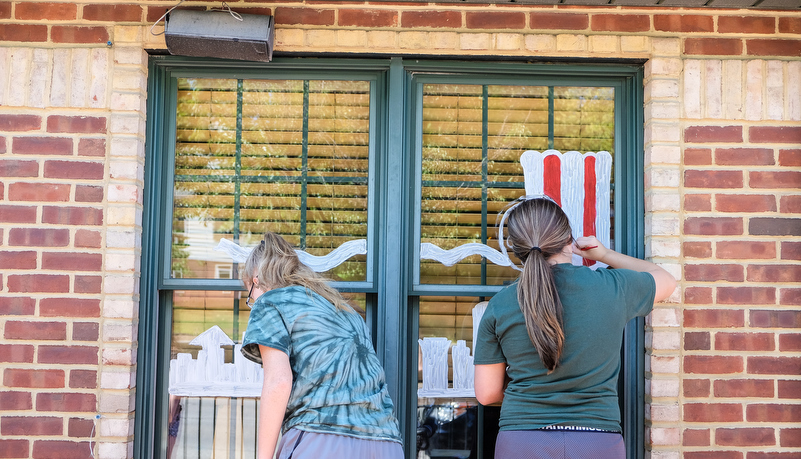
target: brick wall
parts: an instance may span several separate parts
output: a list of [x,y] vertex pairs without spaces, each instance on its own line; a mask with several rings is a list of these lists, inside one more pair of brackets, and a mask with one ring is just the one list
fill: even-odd
[[[650,457],[668,459],[797,457],[801,452],[801,287],[801,57],[801,16],[796,11],[459,4],[280,2],[232,0],[227,4],[244,13],[276,15],[276,52],[314,52],[549,57],[645,59],[646,254],[681,278],[680,287],[669,301],[658,306],[648,320],[647,428]],[[121,2],[89,0],[76,2],[0,1],[0,88],[0,458],[90,457],[123,458],[132,456],[133,417],[143,182],[147,49],[164,48],[163,37],[150,34],[150,25],[177,2],[156,0]],[[192,7],[219,6],[219,2],[193,2]]]

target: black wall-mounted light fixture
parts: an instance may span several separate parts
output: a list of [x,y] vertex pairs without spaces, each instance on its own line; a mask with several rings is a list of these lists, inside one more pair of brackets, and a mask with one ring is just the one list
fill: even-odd
[[232,11],[228,9],[201,11],[178,9],[171,10],[166,16],[164,33],[167,47],[171,54],[178,55],[269,62],[272,58],[275,32],[273,16],[267,15],[240,14]]

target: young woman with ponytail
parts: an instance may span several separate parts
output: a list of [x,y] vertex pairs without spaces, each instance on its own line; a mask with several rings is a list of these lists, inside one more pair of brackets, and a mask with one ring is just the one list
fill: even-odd
[[259,413],[258,454],[259,459],[317,459],[329,457],[348,458],[403,459],[403,452],[398,422],[393,412],[393,405],[386,388],[383,369],[374,351],[363,319],[323,277],[301,263],[293,247],[277,234],[267,233],[262,241],[250,254],[242,271],[241,279],[250,292],[246,303],[252,308],[242,347],[243,356],[263,365],[264,377]]
[[[626,458],[621,432],[617,387],[623,331],[627,322],[634,317],[648,315],[655,301],[666,299],[675,289],[676,281],[668,272],[655,264],[606,249],[593,235],[574,240],[567,216],[559,206],[547,197],[535,198],[523,197],[508,208],[499,229],[499,240],[503,244],[503,221],[507,221],[507,243],[524,265],[519,280],[492,297],[480,324],[475,347],[475,387],[477,400],[483,404],[502,403],[495,458],[599,458]],[[609,265],[612,269],[593,270],[571,264],[573,254]]]

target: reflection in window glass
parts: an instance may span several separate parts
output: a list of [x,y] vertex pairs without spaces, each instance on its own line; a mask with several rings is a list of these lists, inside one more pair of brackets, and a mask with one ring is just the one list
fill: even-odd
[[[468,243],[482,243],[499,250],[495,227],[497,216],[509,202],[525,194],[524,175],[519,157],[527,150],[545,151],[552,148],[564,152],[575,150],[583,153],[604,150],[614,154],[614,88],[435,84],[424,84],[422,99],[422,146],[421,243],[431,243],[446,250]],[[433,260],[420,260],[420,284],[459,284],[502,285],[517,276],[517,270],[488,263],[480,256],[473,255],[450,267]]]
[[[178,79],[178,92],[171,276],[177,278],[215,278],[217,264],[230,262],[226,255],[212,249],[222,237],[246,246],[256,245],[265,230],[277,232],[294,245],[314,255],[324,255],[348,241],[367,238],[368,159],[370,130],[370,81]],[[366,279],[366,257],[359,254],[327,273],[333,280],[362,281]]]

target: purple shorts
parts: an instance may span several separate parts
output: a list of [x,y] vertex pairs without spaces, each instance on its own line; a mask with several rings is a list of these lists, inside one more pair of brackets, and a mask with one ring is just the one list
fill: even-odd
[[276,459],[319,459],[329,457],[333,458],[386,459],[404,459],[402,444],[392,441],[364,439],[343,435],[312,432],[290,429],[281,439],[278,445]]
[[541,430],[527,430],[523,431],[499,431],[495,451],[495,459],[554,459],[558,458],[581,459],[625,459],[626,455],[624,442],[621,434],[612,432],[590,431]]

